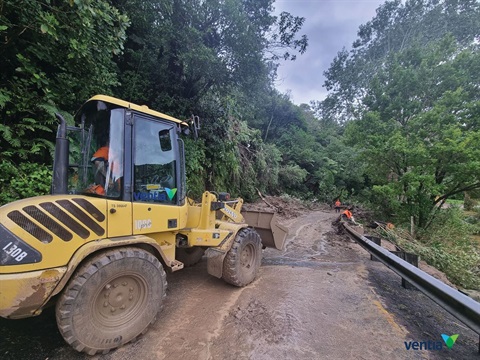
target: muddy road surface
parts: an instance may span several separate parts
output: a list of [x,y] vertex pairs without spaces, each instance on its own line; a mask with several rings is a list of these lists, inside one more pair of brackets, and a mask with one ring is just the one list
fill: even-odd
[[[165,306],[157,321],[142,338],[106,355],[90,356],[78,353],[65,344],[56,327],[53,311],[48,309],[39,317],[22,320],[0,320],[0,360],[18,359],[48,360],[93,359],[124,360],[129,359],[260,359],[478,359],[478,336],[418,291],[402,289],[399,277],[378,262],[370,261],[367,253],[345,235],[337,234],[330,224],[337,216],[331,211],[311,211],[292,219],[284,220],[290,231],[286,250],[281,252],[270,249],[264,250],[262,265],[257,279],[245,288],[235,288],[207,274],[205,258],[195,266],[167,275],[168,288]],[[432,350],[442,341],[441,333],[460,335],[451,350],[443,344],[442,350]],[[414,341],[430,344],[431,350],[406,349],[406,345],[412,345]]]

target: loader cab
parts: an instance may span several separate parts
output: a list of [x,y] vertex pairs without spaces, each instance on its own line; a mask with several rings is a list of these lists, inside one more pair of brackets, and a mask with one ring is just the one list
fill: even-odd
[[79,127],[67,127],[68,153],[67,191],[70,194],[79,194],[121,201],[171,205],[183,205],[185,198],[185,181],[183,143],[178,137],[178,132],[185,123],[177,119],[150,109],[107,96],[95,96],[84,104],[75,117],[75,122]]

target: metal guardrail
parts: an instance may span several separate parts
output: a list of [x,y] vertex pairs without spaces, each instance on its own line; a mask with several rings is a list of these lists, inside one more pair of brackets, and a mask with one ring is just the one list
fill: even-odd
[[480,303],[465,295],[398,257],[387,250],[376,244],[361,234],[357,232],[350,226],[344,223],[344,227],[357,241],[362,247],[374,256],[385,265],[417,288],[434,301],[445,309],[475,332],[480,335]]

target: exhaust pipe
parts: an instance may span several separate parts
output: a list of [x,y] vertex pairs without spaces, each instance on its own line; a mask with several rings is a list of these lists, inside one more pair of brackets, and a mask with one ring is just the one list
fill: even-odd
[[69,142],[67,136],[67,125],[65,120],[61,114],[57,113],[55,115],[60,122],[58,127],[56,139],[54,160],[53,169],[53,173],[51,193],[52,195],[59,194],[67,194],[68,172],[68,166],[69,158],[68,160],[69,150]]

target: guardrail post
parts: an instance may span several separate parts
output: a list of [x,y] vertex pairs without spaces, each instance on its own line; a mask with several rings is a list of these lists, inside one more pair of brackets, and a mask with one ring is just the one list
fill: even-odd
[[[381,238],[379,237],[369,235],[365,235],[365,237],[375,243],[376,245],[381,246]],[[371,254],[370,255],[370,260],[373,261],[379,261],[376,257]]]
[[[418,255],[411,253],[410,253],[403,251],[389,251],[409,263],[413,265],[418,268]],[[403,278],[402,279],[402,286],[406,289],[416,290],[417,288],[411,284]]]

